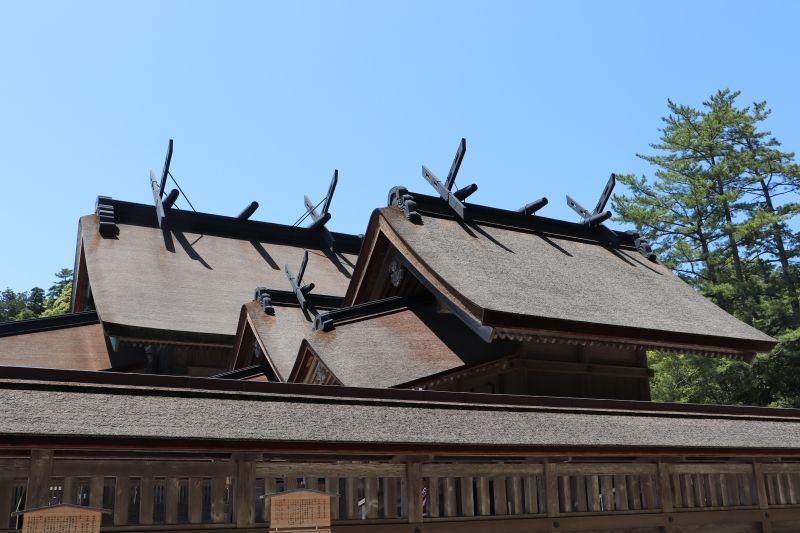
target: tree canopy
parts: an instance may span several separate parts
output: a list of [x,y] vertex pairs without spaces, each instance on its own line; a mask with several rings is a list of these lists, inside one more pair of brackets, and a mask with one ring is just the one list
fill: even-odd
[[737,361],[653,352],[649,359],[656,373],[653,385],[654,400],[800,406],[800,379],[791,379],[800,369],[800,301],[798,297],[798,235],[791,225],[799,210],[800,167],[794,161],[794,153],[785,151],[764,124],[771,112],[764,101],[742,106],[737,103],[740,93],[726,89],[715,93],[698,108],[668,101],[659,141],[650,145],[652,153],[636,154],[656,168],[653,177],[622,175],[617,178],[628,187],[628,194],[615,195],[612,201],[619,220],[630,223],[651,242],[660,259],[697,290],[741,320],[781,340],[771,354],[758,356],[752,367]]
[[46,293],[41,287],[34,287],[28,291],[18,293],[8,287],[0,293],[0,322],[14,320],[19,320],[39,317],[60,315],[68,312],[71,298],[73,273],[71,269],[64,268],[55,274],[56,280]]

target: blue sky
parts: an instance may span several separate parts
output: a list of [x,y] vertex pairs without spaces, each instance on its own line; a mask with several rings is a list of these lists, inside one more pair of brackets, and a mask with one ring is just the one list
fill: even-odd
[[543,195],[551,199],[542,216],[576,219],[564,202],[565,193],[592,207],[610,172],[652,173],[634,154],[649,152],[648,144],[656,141],[667,98],[696,106],[719,88],[741,89],[741,103],[766,99],[774,111],[768,125],[788,150],[800,150],[797,23],[800,10],[793,2],[455,2],[35,2],[0,2],[0,199],[0,288],[48,287],[59,267],[72,266],[78,217],[92,212],[97,194],[150,204],[148,170],[161,168],[168,138],[176,139],[172,170],[198,211],[235,215],[253,199],[262,204],[254,219],[292,224],[302,213],[302,194],[321,200],[334,167],[341,172],[329,227],[339,231],[363,233],[371,210],[385,204],[388,190],[399,183],[424,193],[432,191],[419,172],[423,163],[443,178],[461,136],[468,138],[468,149],[458,182],[476,181],[480,188],[470,201],[512,209]]

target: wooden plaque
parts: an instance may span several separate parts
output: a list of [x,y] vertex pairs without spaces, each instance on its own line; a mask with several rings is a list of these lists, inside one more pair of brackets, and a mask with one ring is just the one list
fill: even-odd
[[90,509],[69,505],[58,505],[56,506],[32,510],[25,512],[22,533],[99,533],[101,522],[101,510]]
[[306,529],[329,528],[331,523],[330,512],[330,495],[308,490],[299,490],[272,495],[270,502],[270,529]]

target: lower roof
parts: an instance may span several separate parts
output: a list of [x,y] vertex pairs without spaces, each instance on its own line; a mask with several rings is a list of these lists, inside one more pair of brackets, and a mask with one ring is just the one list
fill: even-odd
[[37,442],[56,447],[115,447],[194,449],[314,450],[331,452],[339,450],[381,451],[504,452],[630,453],[645,450],[662,453],[730,453],[753,454],[768,451],[784,454],[800,453],[800,414],[799,410],[708,406],[684,406],[638,402],[564,399],[400,390],[381,390],[138,375],[0,368],[0,403],[6,407],[0,421],[0,446],[30,446]]
[[120,355],[109,352],[103,329],[95,312],[73,314],[11,322],[0,325],[0,365],[82,370],[104,370],[128,366],[135,361]]

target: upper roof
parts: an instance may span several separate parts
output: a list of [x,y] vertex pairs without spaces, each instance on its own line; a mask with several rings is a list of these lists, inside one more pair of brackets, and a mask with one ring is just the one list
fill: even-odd
[[399,453],[423,450],[429,453],[488,450],[499,452],[555,450],[568,454],[627,453],[648,450],[658,453],[696,454],[701,453],[752,454],[754,449],[794,454],[800,451],[800,417],[797,410],[737,407],[680,405],[436,392],[316,386],[193,378],[4,368],[0,382],[0,402],[8,408],[0,421],[0,444],[28,445],[44,435],[51,446],[126,446],[189,449],[194,448],[274,450],[389,450]]
[[83,246],[86,268],[96,309],[103,322],[139,328],[234,336],[241,304],[252,299],[256,287],[289,289],[290,285],[284,272],[286,263],[296,271],[306,249],[310,250],[305,279],[316,284],[318,293],[341,297],[346,290],[360,243],[359,237],[335,233],[338,250],[334,253],[324,249],[321,238],[310,229],[174,210],[170,214],[170,232],[164,232],[156,225],[155,207],[104,199],[109,206],[113,204],[118,232],[114,237],[101,236],[96,214],[80,218],[79,245]]
[[614,342],[629,342],[649,346],[741,354],[771,350],[776,341],[727,313],[697,293],[662,264],[645,259],[632,244],[632,237],[600,227],[594,230],[575,224],[519,214],[469,205],[476,218],[465,223],[454,218],[441,200],[414,193],[418,211],[423,214],[421,223],[412,223],[396,205],[376,210],[371,219],[362,256],[345,302],[362,302],[368,295],[367,280],[372,280],[386,258],[372,254],[381,239],[388,240],[391,253],[398,253],[404,264],[486,338],[506,337],[523,338],[527,335],[586,337]]

